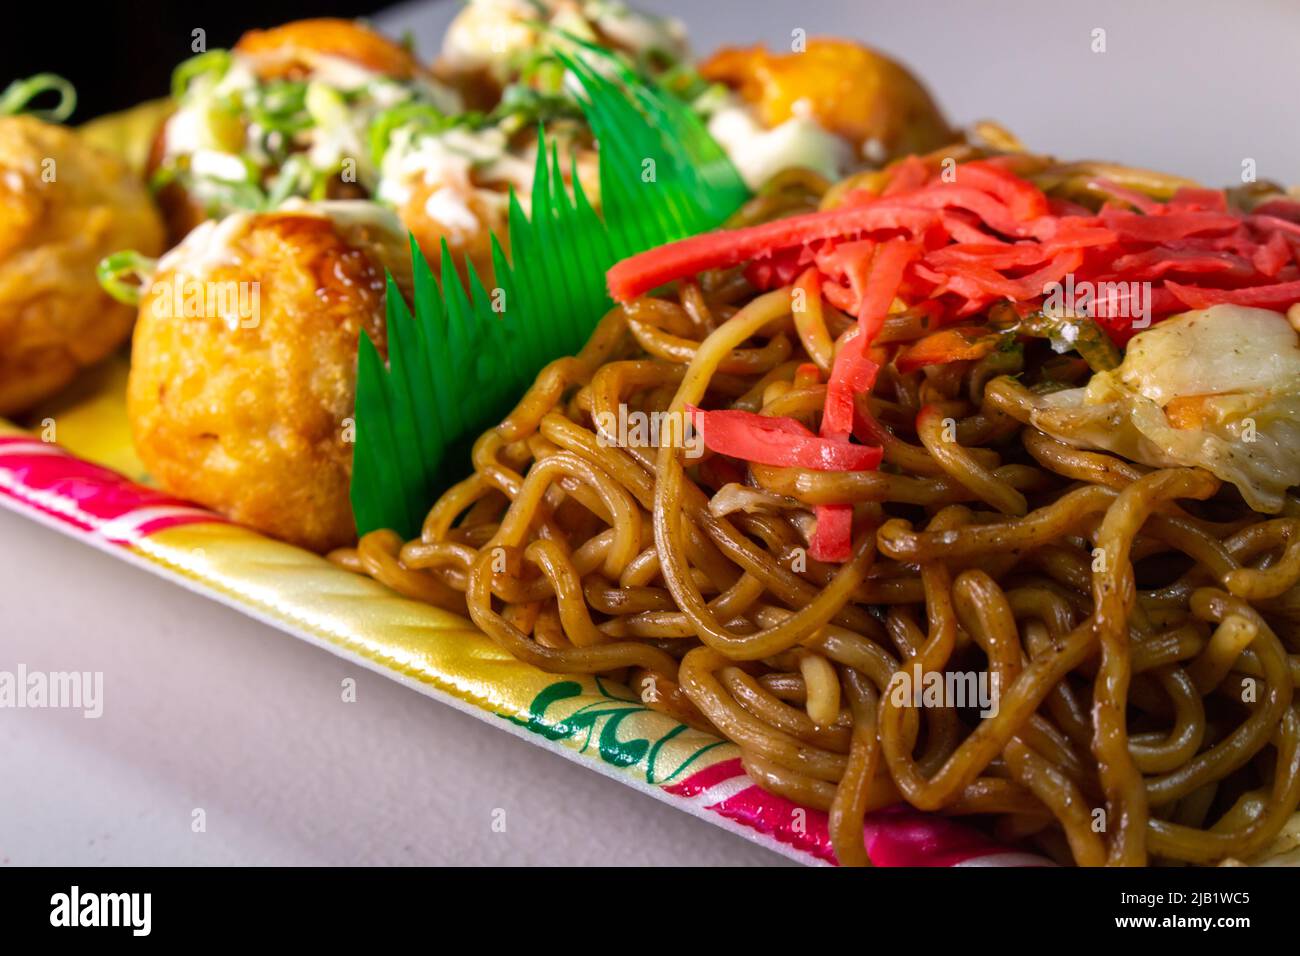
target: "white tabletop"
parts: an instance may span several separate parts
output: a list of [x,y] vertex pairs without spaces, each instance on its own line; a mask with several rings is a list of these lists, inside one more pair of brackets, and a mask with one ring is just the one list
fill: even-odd
[[[784,859],[599,775],[5,511],[0,515],[0,669],[103,671],[105,713],[96,721],[67,710],[0,710],[0,864],[67,864],[782,864]],[[642,4],[686,19],[701,52],[723,42],[788,43],[791,29],[856,36],[894,53],[920,71],[951,116],[960,123],[994,115],[1036,149],[1072,156],[1118,158],[1226,184],[1253,158],[1261,176],[1300,182],[1300,125],[1294,121],[1300,62],[1294,51],[1300,8],[1285,1],[1230,4],[1112,1],[1090,3],[719,0],[707,4],[674,0]],[[445,3],[402,8],[380,22],[395,32],[411,26],[428,53],[456,5]],[[357,680],[357,701],[343,703],[339,683],[349,675]],[[1106,29],[1107,53],[1091,53],[1092,30]],[[493,832],[493,812],[506,810],[506,831]],[[194,810],[204,810],[206,832],[192,832]]]

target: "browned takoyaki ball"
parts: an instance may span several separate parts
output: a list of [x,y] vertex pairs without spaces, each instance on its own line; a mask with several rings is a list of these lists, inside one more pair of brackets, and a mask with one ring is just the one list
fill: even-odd
[[[423,78],[432,82],[432,73],[415,59],[410,50],[353,20],[318,18],[296,21],[273,28],[246,32],[232,49],[232,54],[260,80],[304,80],[336,70],[355,68],[401,81]],[[200,198],[190,193],[180,182],[172,181],[158,190],[158,197],[172,242],[178,241],[211,215]],[[248,119],[236,110],[222,116],[221,126],[225,149],[235,155],[245,151]],[[154,139],[149,157],[148,170],[151,176],[160,168],[167,154],[169,132],[181,121],[174,115],[165,119]],[[337,181],[330,184],[329,199],[366,198],[358,185]]]
[[396,79],[408,79],[427,72],[407,48],[369,29],[356,21],[331,18],[316,18],[296,21],[266,30],[253,30],[244,34],[234,47],[235,53],[248,55],[256,59],[259,74],[265,78],[298,78],[312,72],[320,56],[332,57]]
[[396,276],[409,276],[409,258],[398,226],[371,203],[338,203],[288,212],[241,214],[203,224],[162,260],[142,300],[135,334],[127,403],[137,452],[158,485],[270,535],[320,552],[351,542],[356,535],[348,495],[352,456],[350,419],[353,414],[358,338],[367,333],[382,347],[385,335],[385,267]]
[[135,310],[112,300],[99,286],[95,268],[102,257],[127,248],[154,256],[161,250],[164,231],[144,186],[118,159],[85,143],[74,131],[30,117],[0,117],[0,415],[17,415],[67,385],[81,369],[104,358],[128,337]]
[[852,41],[813,38],[803,52],[773,53],[761,47],[720,49],[699,67],[704,78],[730,86],[756,110],[763,125],[774,128],[804,108],[826,129],[845,138],[868,157],[880,161],[914,153],[925,153],[952,142],[956,136],[927,90],[908,69],[888,57]]

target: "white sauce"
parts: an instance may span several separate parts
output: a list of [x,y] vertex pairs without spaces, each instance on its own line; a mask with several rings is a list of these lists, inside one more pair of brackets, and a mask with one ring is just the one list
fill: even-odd
[[157,265],[156,274],[173,270],[177,275],[201,278],[219,267],[237,264],[237,258],[233,253],[233,242],[246,231],[254,214],[246,212],[232,214],[220,220],[208,220],[199,224],[176,246],[163,255]]
[[386,231],[398,237],[405,237],[406,230],[395,212],[388,207],[370,200],[331,200],[309,201],[293,196],[281,204],[276,211],[327,218],[341,226],[364,226]]
[[464,195],[450,188],[438,188],[430,194],[424,205],[424,210],[429,219],[445,227],[452,237],[458,239],[477,233],[480,228],[479,220],[468,204]]
[[852,148],[845,140],[825,130],[807,113],[794,116],[772,129],[765,129],[750,109],[735,101],[715,111],[708,123],[709,131],[725,150],[749,187],[755,190],[779,171],[796,167],[807,167],[831,179],[839,178],[853,163]]
[[534,43],[533,31],[524,21],[539,19],[539,10],[528,0],[472,0],[454,18],[444,37],[442,55],[444,63],[453,70],[468,71],[484,68],[505,60],[515,52],[526,49]]
[[529,23],[540,21],[586,40],[596,40],[598,30],[618,48],[635,56],[652,50],[661,51],[679,60],[687,55],[685,29],[679,21],[636,11],[620,0],[472,0],[453,20],[445,34],[442,52],[443,63],[455,71],[490,69],[502,76],[513,55],[550,42],[539,36]]
[[617,0],[588,0],[583,9],[603,34],[625,49],[639,53],[651,50],[663,51],[679,58],[685,56],[687,48],[685,27],[679,20],[655,16],[638,11]]
[[206,148],[199,148],[192,153],[190,159],[190,168],[194,175],[228,181],[241,182],[247,179],[247,168],[239,156]]
[[[169,270],[179,276],[200,280],[218,268],[238,265],[240,260],[234,252],[235,242],[248,231],[255,217],[262,214],[251,212],[237,212],[218,220],[208,220],[199,224],[176,246],[163,255],[157,263],[155,275]],[[327,219],[341,226],[366,226],[387,231],[396,237],[404,237],[406,232],[395,212],[387,207],[369,200],[335,200],[311,202],[291,197],[275,211]]]
[[478,232],[482,225],[471,207],[471,199],[489,202],[501,202],[501,190],[480,188],[484,186],[513,186],[523,202],[531,188],[533,167],[530,162],[507,152],[507,137],[501,130],[489,127],[478,131],[456,128],[438,134],[412,138],[409,131],[398,130],[384,160],[377,195],[381,199],[401,208],[411,202],[412,183],[420,183],[431,190],[424,204],[425,215],[457,237]]

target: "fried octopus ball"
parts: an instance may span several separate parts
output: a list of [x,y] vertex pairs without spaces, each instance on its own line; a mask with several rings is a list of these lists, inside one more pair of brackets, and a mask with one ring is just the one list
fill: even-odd
[[[283,80],[302,81],[341,68],[362,70],[403,82],[421,78],[432,81],[432,73],[418,62],[410,50],[353,20],[315,17],[268,29],[247,31],[232,48],[233,55],[261,81]],[[203,202],[175,181],[164,185],[157,194],[172,242],[178,241],[211,215]],[[177,113],[164,119],[153,140],[148,160],[149,175],[156,173],[167,157],[169,135],[176,135],[176,125],[185,126]],[[251,144],[247,140],[250,117],[232,113],[221,118],[228,151],[242,154]],[[359,186],[334,179],[328,185],[330,199],[365,198]]]
[[193,500],[264,533],[319,552],[352,542],[356,536],[348,495],[352,454],[348,422],[353,413],[358,337],[365,332],[384,350],[385,268],[409,289],[409,259],[395,218],[371,203],[327,204],[271,213],[239,214],[201,225],[161,262],[141,303],[128,386],[128,407],[136,450],[155,481],[171,493]]
[[128,248],[153,256],[162,249],[163,229],[145,188],[118,159],[88,145],[73,131],[29,117],[0,117],[0,416],[20,414],[69,383],[82,369],[104,358],[128,337],[135,311],[107,297],[98,284],[95,267],[104,256]]
[[235,53],[253,57],[259,75],[265,78],[298,78],[311,73],[319,64],[322,57],[335,58],[396,79],[408,79],[428,73],[407,48],[352,20],[329,18],[317,18],[295,21],[272,29],[250,31],[244,34],[234,47]]
[[925,87],[901,64],[869,48],[847,40],[811,38],[803,52],[774,54],[759,46],[748,48],[722,48],[699,67],[703,78],[730,86],[755,109],[766,127],[775,127],[805,109],[826,129],[845,138],[867,156],[882,161],[913,153],[925,153],[952,142],[956,136]]
[[[430,262],[438,263],[444,241],[464,278],[470,264],[489,288],[494,280],[493,238],[509,253],[509,196],[512,188],[519,196],[530,196],[538,146],[538,131],[526,128],[509,137],[499,130],[489,129],[475,133],[453,130],[428,140],[422,150],[411,153],[388,168],[377,195],[391,204]],[[600,209],[598,155],[590,134],[576,124],[554,120],[545,131],[546,140],[563,156],[570,156],[578,176],[586,196]]]

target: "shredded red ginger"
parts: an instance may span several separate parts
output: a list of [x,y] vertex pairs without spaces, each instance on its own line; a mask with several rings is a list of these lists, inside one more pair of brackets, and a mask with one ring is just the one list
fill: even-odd
[[[625,303],[666,283],[710,270],[745,265],[747,278],[761,290],[799,283],[858,319],[859,329],[837,350],[822,417],[821,438],[838,445],[853,436],[869,444],[873,428],[854,413],[856,396],[872,388],[877,367],[866,355],[895,299],[926,305],[942,323],[976,315],[1002,300],[1028,310],[1040,305],[1051,287],[1071,280],[1076,288],[1093,284],[1092,316],[1121,345],[1147,323],[1181,311],[1225,303],[1282,310],[1300,300],[1300,203],[1276,198],[1247,213],[1230,210],[1223,190],[1182,189],[1165,203],[1098,179],[1093,186],[1110,197],[1099,213],[1053,198],[994,158],[957,165],[946,176],[914,156],[896,165],[882,193],[850,192],[839,207],[744,228],[703,234],[638,254],[615,264],[606,276],[613,299]],[[851,554],[852,505],[821,505],[809,553],[820,561],[845,561]],[[907,358],[913,366],[973,357],[954,335],[952,346],[916,350]],[[1149,283],[1148,317],[1127,297],[1132,283]]]

